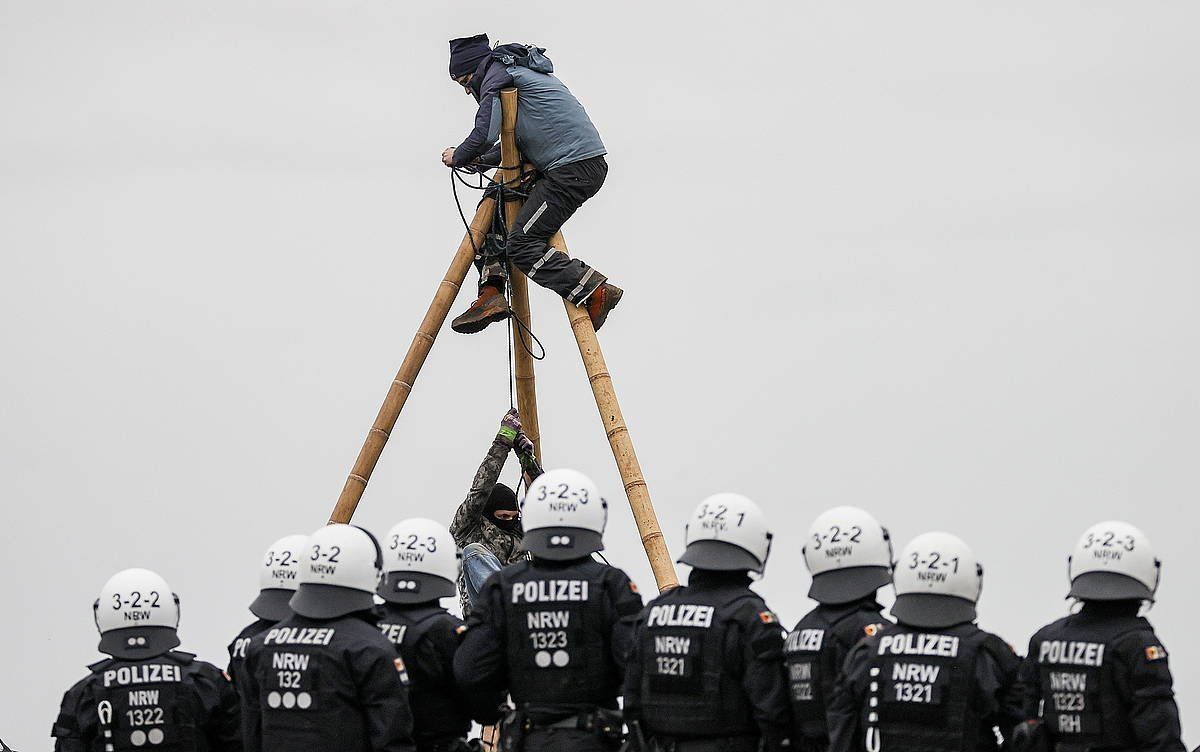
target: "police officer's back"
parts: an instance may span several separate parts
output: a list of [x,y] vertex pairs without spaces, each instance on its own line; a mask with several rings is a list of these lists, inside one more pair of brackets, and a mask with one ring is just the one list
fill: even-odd
[[462,621],[441,607],[439,599],[455,596],[459,557],[455,542],[448,530],[438,522],[421,517],[400,522],[389,531],[383,542],[385,575],[377,592],[386,603],[380,608],[379,629],[396,648],[406,667],[409,698],[414,724],[413,736],[419,752],[452,752],[464,748],[472,720],[458,692],[453,675],[453,659],[465,630]]
[[826,706],[832,696],[834,684],[851,649],[863,638],[877,634],[887,622],[876,599],[878,589],[891,583],[893,558],[889,534],[868,512],[852,507],[836,507],[823,513],[814,521],[802,552],[813,580],[807,595],[820,604],[799,621],[786,639],[785,652],[793,715],[792,746],[804,752],[818,752],[827,748]]
[[463,642],[455,658],[455,677],[482,724],[497,720],[496,708],[507,691],[518,711],[505,721],[503,732],[506,749],[587,751],[613,748],[620,740],[620,722],[616,715],[624,664],[629,652],[633,625],[643,601],[624,571],[593,560],[590,554],[600,550],[608,510],[594,483],[580,473],[563,469],[546,472],[530,485],[522,507],[525,535],[522,544],[534,558],[506,566],[488,579],[473,610]]
[[859,750],[898,752],[972,752],[998,749],[997,731],[1009,739],[1013,718],[1020,718],[1019,658],[1003,640],[975,625],[976,605],[982,586],[982,568],[966,543],[946,533],[928,533],[913,540],[900,554],[895,575],[897,598],[892,612],[898,623],[875,636],[866,638],[851,651],[827,714],[832,752]]
[[1080,610],[1044,627],[1032,637],[1022,670],[1026,717],[1033,722],[1017,729],[1018,749],[1037,749],[1033,742],[1041,737],[1044,747],[1070,752],[1094,749],[1158,752],[1184,752],[1178,709],[1174,699],[1172,678],[1167,662],[1167,654],[1149,622],[1138,615],[1143,602],[1154,600],[1161,567],[1145,534],[1130,524],[1115,521],[1100,523],[1088,529],[1078,542],[1068,564],[1072,583],[1069,595],[1083,603]]
[[701,503],[687,526],[687,546],[679,561],[693,566],[688,584],[660,595],[647,606],[639,620],[635,650],[629,663],[625,687],[625,717],[655,746],[682,752],[778,750],[786,746],[790,723],[787,685],[783,665],[783,632],[773,613],[750,587],[749,571],[763,572],[772,539],[761,511],[751,500],[736,494],[717,494]]
[[310,536],[301,570],[298,590],[290,602],[294,614],[251,640],[240,674],[244,739],[247,752],[284,752],[337,750],[347,752],[412,752],[412,722],[402,678],[403,665],[375,623],[373,596],[381,573],[382,557],[377,543],[366,531],[347,525],[330,525]]
[[52,730],[56,752],[107,750],[114,752],[148,749],[182,752],[200,751],[235,752],[241,750],[236,693],[220,669],[175,648],[180,644],[177,632],[179,617],[178,599],[159,575],[145,569],[130,569],[117,573],[105,584],[95,605],[95,620],[101,635],[99,650],[111,657],[89,666],[90,673],[67,692]]
[[301,555],[308,537],[304,535],[289,535],[273,543],[265,553],[259,568],[260,591],[248,608],[256,619],[241,630],[228,646],[229,661],[227,672],[236,686],[238,672],[245,657],[245,651],[252,638],[267,631],[273,625],[292,615],[289,602],[296,590]]

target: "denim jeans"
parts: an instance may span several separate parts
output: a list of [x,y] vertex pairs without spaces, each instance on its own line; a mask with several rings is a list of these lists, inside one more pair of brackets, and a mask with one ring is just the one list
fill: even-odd
[[501,563],[496,555],[489,550],[481,543],[475,542],[467,545],[462,552],[462,561],[468,601],[473,604],[487,579],[495,572],[501,569]]

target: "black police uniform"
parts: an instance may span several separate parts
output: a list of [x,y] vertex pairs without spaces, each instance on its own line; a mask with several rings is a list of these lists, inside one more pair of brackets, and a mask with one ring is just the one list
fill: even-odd
[[244,739],[246,752],[413,752],[412,734],[412,723],[406,690],[402,681],[403,664],[391,643],[381,634],[370,612],[357,612],[342,617],[317,620],[294,614],[251,640],[239,675]]
[[56,752],[127,752],[133,750],[239,752],[242,748],[239,726],[237,695],[220,669],[185,652],[173,650],[155,657],[140,659],[107,658],[88,667],[91,673],[65,693],[59,714],[52,729]]
[[835,682],[851,649],[863,638],[876,635],[891,623],[882,614],[882,607],[873,596],[842,604],[820,604],[800,620],[786,638],[784,650],[789,683],[793,722],[792,746],[802,752],[819,752],[828,748],[828,731],[826,723],[826,709],[833,692]]
[[227,647],[229,662],[226,671],[236,689],[237,683],[237,676],[245,657],[245,651],[253,637],[263,633],[275,625],[276,621],[259,618],[241,630],[234,639]]
[[1166,653],[1149,622],[1138,616],[1139,601],[1086,602],[1080,611],[1042,628],[1030,641],[1029,653],[1021,669],[1027,719],[1042,718],[1045,730],[1059,751],[1082,752],[1086,750],[1138,750],[1146,752],[1185,752]]
[[464,623],[434,602],[406,605],[387,603],[380,608],[379,627],[384,637],[394,645],[406,668],[409,700],[414,726],[413,736],[419,752],[448,752],[461,748],[470,729],[471,720],[456,686],[453,671],[453,660],[465,628]]
[[662,748],[686,752],[759,750],[760,741],[768,752],[785,747],[792,722],[783,659],[784,631],[758,594],[751,590],[747,573],[693,569],[687,585],[662,594],[647,606],[638,622],[635,651],[630,661],[625,686],[625,717],[639,722],[646,737]]
[[1002,639],[969,622],[942,629],[923,629],[902,623],[860,642],[851,652],[827,713],[831,752],[879,752],[971,752],[1000,749],[996,728],[1006,741],[1022,716],[1019,680],[1020,659]]
[[594,752],[614,746],[621,727],[615,716],[625,662],[630,652],[634,621],[642,607],[642,599],[624,571],[588,558],[565,561],[535,560],[518,562],[501,569],[486,582],[473,609],[462,644],[454,659],[455,675],[461,691],[466,695],[476,719],[485,724],[499,720],[498,707],[507,690],[519,712],[505,721],[505,744],[520,749],[522,732],[526,752],[549,750]]

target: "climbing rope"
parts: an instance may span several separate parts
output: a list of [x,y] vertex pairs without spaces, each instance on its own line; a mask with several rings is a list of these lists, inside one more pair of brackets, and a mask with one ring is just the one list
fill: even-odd
[[[460,218],[470,240],[475,257],[483,262],[487,260],[476,243],[472,229],[463,210],[458,190],[459,183],[473,190],[483,191],[483,198],[494,197],[496,207],[492,225],[493,231],[486,236],[485,245],[491,244],[497,255],[509,265],[507,253],[508,231],[506,205],[508,200],[528,198],[528,191],[524,189],[525,180],[533,174],[520,168],[499,166],[496,170],[516,170],[515,178],[499,181],[481,171],[470,168],[451,168],[451,179],[452,191]],[[514,341],[519,341],[522,348],[535,360],[543,361],[548,353],[543,344],[530,327],[518,318],[514,312],[508,319],[507,353],[508,369],[508,386],[510,409],[516,407]],[[505,278],[504,296],[511,306],[512,294],[511,270]],[[518,493],[525,481],[523,468],[518,468],[518,477],[515,489]],[[478,178],[478,183],[471,183],[464,176],[472,175]],[[541,355],[534,352],[530,343],[536,344]]]

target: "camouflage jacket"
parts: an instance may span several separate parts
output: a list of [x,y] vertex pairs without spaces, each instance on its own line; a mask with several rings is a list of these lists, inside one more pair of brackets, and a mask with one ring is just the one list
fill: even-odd
[[[467,496],[458,508],[450,527],[450,531],[460,549],[472,543],[481,543],[498,558],[503,566],[525,558],[520,548],[523,531],[519,522],[512,531],[503,530],[483,515],[482,510],[499,478],[512,446],[511,440],[497,434],[475,476]],[[535,478],[543,472],[533,457],[518,455],[525,475],[530,478]],[[470,612],[464,571],[460,567],[458,587],[464,619]]]

